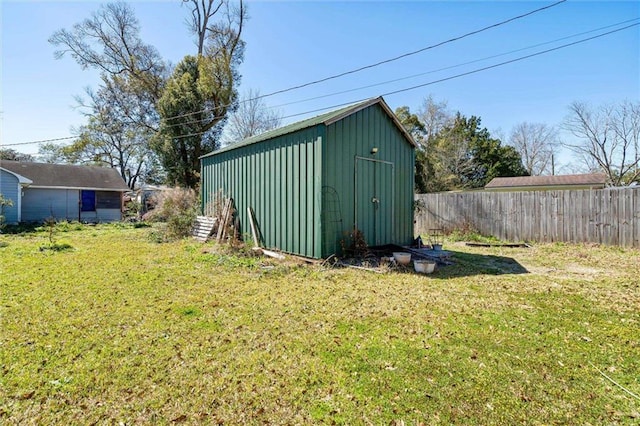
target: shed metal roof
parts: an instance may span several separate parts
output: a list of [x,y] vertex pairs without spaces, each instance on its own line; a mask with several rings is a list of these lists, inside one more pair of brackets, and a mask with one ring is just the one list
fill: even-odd
[[498,188],[552,186],[593,185],[605,185],[607,180],[606,175],[601,173],[595,173],[591,174],[560,175],[550,176],[534,176],[512,177],[497,177],[491,180],[484,188]]
[[130,190],[116,169],[92,166],[68,165],[43,163],[23,162],[4,160],[0,160],[0,167],[31,180],[30,187],[57,188],[55,187],[66,188],[90,189],[110,191],[126,191]]
[[201,158],[212,156],[217,154],[268,140],[273,138],[291,133],[321,124],[329,125],[372,105],[379,104],[403,134],[409,143],[415,147],[417,145],[412,136],[406,130],[381,96],[328,112],[306,119],[275,129],[250,137],[238,142],[234,143],[202,156]]

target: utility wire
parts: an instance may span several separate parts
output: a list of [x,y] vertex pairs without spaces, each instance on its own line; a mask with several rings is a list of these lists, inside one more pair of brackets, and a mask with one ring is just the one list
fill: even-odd
[[9,146],[29,145],[32,144],[40,144],[64,140],[75,139],[78,137],[74,136],[68,136],[70,137],[65,137],[49,139],[39,140],[26,142],[5,144],[1,143],[0,142],[0,147]]
[[473,70],[453,76],[418,85],[394,91],[388,92],[380,96],[387,96],[412,90],[434,84],[446,81],[476,73],[523,60],[551,52],[575,45],[602,37],[640,25],[640,23],[636,23],[614,30],[594,36],[556,47],[517,58],[507,61]]
[[[360,90],[384,85],[410,79],[451,69],[496,58],[550,44],[587,34],[589,34],[628,23],[640,20],[640,18],[635,18],[623,21],[584,32],[578,33],[541,43],[482,58],[462,63],[399,78],[350,89],[313,97],[272,106],[266,106],[266,108],[271,109],[297,104],[343,94],[354,92]],[[207,121],[209,119],[204,119],[196,120],[180,123],[165,125],[166,128]],[[240,101],[242,103],[258,99],[261,97],[254,98]],[[195,114],[196,113],[189,113],[183,116]],[[341,104],[346,105],[352,102]],[[457,78],[455,76],[449,78]],[[301,115],[306,113],[296,114]]]
[[282,107],[306,102],[358,91],[364,89],[375,87],[410,79],[447,70],[488,60],[535,48],[595,32],[640,20],[640,18],[636,18],[624,21],[587,31],[567,36],[553,40],[521,48],[498,54],[453,65],[411,75],[355,88],[345,90],[303,99],[266,107],[270,109]]
[[449,43],[454,42],[479,33],[504,25],[508,23],[528,16],[556,6],[567,0],[560,0],[560,1],[508,19],[482,28],[426,47],[397,56],[351,70],[306,83],[273,92],[263,95],[257,97],[256,99],[263,98],[309,86],[359,72],[368,69],[372,68],[423,52]]
[[[298,104],[348,93],[401,81],[460,67],[500,57],[546,45],[595,32],[640,20],[640,18],[635,18],[609,25],[548,41],[517,49],[506,52],[477,59],[424,72],[381,82],[350,89],[289,102],[277,105],[265,106],[268,109],[273,109],[291,105]],[[178,126],[208,121],[208,118],[166,125],[165,128],[170,128]],[[243,103],[253,100],[259,99],[260,97],[239,101]],[[192,115],[197,113],[189,113],[182,116]]]
[[[421,84],[381,94],[380,97],[388,96],[416,89],[469,75],[495,68],[541,55],[582,43],[599,38],[640,25],[640,23],[636,23],[618,29],[580,40],[535,53],[499,63],[451,76]],[[371,98],[363,98],[358,100],[347,102],[313,110],[281,117],[283,119],[336,108],[365,101]]]
[[[388,96],[412,90],[473,74],[531,58],[569,47],[616,33],[630,28],[639,26],[640,23],[635,23],[630,25],[593,36],[534,53],[498,63],[440,79],[417,85],[381,94],[380,96]],[[344,106],[361,102],[371,98],[362,98],[362,99],[346,102],[325,107],[285,116],[279,118],[284,119],[337,108]],[[51,139],[27,142],[8,144],[3,144],[3,146],[11,146],[41,143],[70,139],[74,139],[77,137],[68,137],[64,138]],[[207,132],[200,132],[173,137],[174,139],[189,137],[203,134]]]
[[[450,43],[454,42],[479,33],[504,25],[508,23],[531,15],[556,6],[568,0],[560,0],[555,3],[539,8],[517,16],[508,19],[456,37],[431,45],[424,47],[420,49],[374,63],[333,75],[317,80],[290,87],[252,98],[240,101],[242,103],[273,96],[277,94],[284,93],[313,85],[369,69],[429,50]],[[170,120],[200,113],[207,110],[192,112],[174,116],[164,119]],[[224,105],[220,107],[229,107],[232,105]]]

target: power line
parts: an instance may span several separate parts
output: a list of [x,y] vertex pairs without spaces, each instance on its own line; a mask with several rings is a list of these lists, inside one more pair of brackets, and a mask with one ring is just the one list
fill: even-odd
[[630,28],[640,25],[640,23],[636,23],[614,30],[594,36],[556,47],[517,58],[499,63],[449,77],[418,85],[390,92],[386,93],[380,96],[387,96],[412,90],[434,84],[446,81],[476,73],[494,68],[512,63],[558,50],[612,34]]
[[506,52],[477,59],[424,72],[368,85],[327,94],[304,99],[266,107],[267,108],[277,108],[306,102],[353,92],[360,90],[384,85],[396,82],[410,79],[451,69],[495,58],[512,54],[518,52],[558,42],[564,40],[595,32],[640,20],[640,17],[628,20],[587,31],[563,37],[553,40],[513,50]]
[[[364,89],[380,86],[421,76],[435,73],[483,61],[550,44],[560,41],[618,26],[623,24],[640,20],[640,18],[634,18],[613,24],[582,32],[541,43],[478,59],[458,64],[407,76],[346,90],[290,102],[278,105],[270,106],[265,107],[271,109],[321,99],[337,95],[349,93]],[[165,127],[170,127],[207,121],[208,119],[203,119],[167,125]],[[182,117],[199,113],[206,111],[204,110],[198,112],[188,113],[181,116],[171,117],[172,118]],[[258,99],[265,96],[259,96],[257,97],[241,101],[243,103]],[[339,106],[347,105],[353,102],[349,102],[338,105]],[[307,114],[305,113],[293,114],[294,116]],[[446,79],[457,78],[457,76],[453,76]],[[311,111],[312,112],[321,111],[322,109]],[[292,116],[286,116],[281,118],[287,118]],[[623,29],[629,28],[625,26]],[[478,72],[477,70],[471,73]]]
[[[456,37],[406,53],[371,64],[320,79],[283,89],[263,95],[241,101],[243,103],[272,96],[306,87],[369,69],[429,50],[450,43],[457,41],[482,32],[504,25],[508,23],[531,15],[556,6],[568,0],[561,0],[554,3],[508,19]],[[171,120],[201,113],[207,109],[198,111],[187,113],[166,118],[165,120]],[[229,107],[233,105],[223,105],[220,107]]]
[[[388,96],[447,81],[488,70],[534,57],[583,43],[622,31],[640,25],[639,23],[629,25],[590,37],[531,54],[523,56],[495,64],[479,68],[466,72],[417,85],[381,94],[380,96]],[[283,119],[304,115],[316,112],[323,111],[361,102],[370,98],[363,98],[361,99],[342,103],[281,117]],[[49,139],[36,141],[8,144],[3,144],[3,146],[14,146],[21,145],[36,144],[76,138],[78,137],[65,137],[63,138]],[[177,136],[171,138],[176,139],[200,135],[207,132],[200,132]],[[631,21],[640,19],[638,18]]]
[[[580,40],[535,53],[499,63],[458,74],[421,84],[381,94],[380,96],[388,96],[443,82],[495,68],[534,57],[579,44],[625,30],[640,25],[640,23],[636,23],[618,29]],[[358,100],[347,102],[313,110],[281,117],[283,119],[336,108],[365,101],[370,98],[363,98]]]
[[560,1],[508,19],[482,28],[423,48],[403,54],[371,64],[313,81],[259,96],[255,99],[263,98],[309,86],[359,72],[368,69],[372,68],[423,52],[476,34],[504,25],[508,23],[528,16],[553,7],[565,2],[567,0],[560,0]]
[[0,144],[0,147],[9,146],[29,145],[32,144],[39,144],[58,141],[65,140],[74,139],[78,138],[75,136],[68,136],[70,137],[65,137],[49,139],[39,140],[26,142],[16,143],[4,144]]

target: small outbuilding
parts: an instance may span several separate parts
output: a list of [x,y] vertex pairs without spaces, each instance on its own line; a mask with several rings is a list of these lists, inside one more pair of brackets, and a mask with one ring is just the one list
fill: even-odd
[[12,206],[5,206],[5,219],[7,223],[34,222],[41,222],[50,217],[59,220],[90,222],[109,222],[122,220],[122,196],[129,189],[116,169],[102,167],[25,162],[0,160],[0,191],[5,199],[11,200]]
[[222,148],[201,158],[201,192],[205,215],[219,193],[234,199],[241,233],[247,237],[251,233],[247,208],[252,208],[265,247],[312,258],[328,257],[351,244],[355,229],[360,231],[368,245],[407,244],[413,240],[413,210],[415,142],[382,98],[375,98],[285,126]]

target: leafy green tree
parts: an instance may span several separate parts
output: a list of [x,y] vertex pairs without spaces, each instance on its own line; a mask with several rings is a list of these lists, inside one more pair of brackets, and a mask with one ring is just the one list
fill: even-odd
[[175,68],[158,102],[158,112],[161,118],[159,133],[153,142],[153,146],[166,170],[168,179],[170,183],[195,189],[199,183],[199,157],[219,147],[221,130],[229,112],[233,112],[237,106],[237,88],[240,78],[238,68],[244,57],[244,43],[241,38],[242,28],[247,15],[241,0],[237,9],[225,0],[217,2],[213,0],[201,1],[192,0],[183,2],[192,6],[191,28],[196,38],[198,46],[198,56],[187,55]]
[[404,127],[412,136],[418,145],[416,150],[415,171],[415,192],[420,193],[429,192],[429,176],[433,176],[432,168],[425,144],[425,128],[424,124],[416,114],[411,113],[409,106],[402,106],[395,109],[395,114],[398,118]]
[[412,134],[418,145],[416,152],[415,177],[415,190],[419,193],[424,193],[444,191],[449,189],[450,184],[447,183],[444,175],[437,170],[442,169],[436,148],[436,137],[444,127],[452,122],[453,117],[447,107],[447,102],[438,102],[430,95],[424,99],[417,113],[412,113],[409,107],[405,106],[397,108],[395,112],[397,116],[406,129]]
[[503,146],[500,140],[492,137],[487,129],[481,127],[481,118],[474,116],[467,118],[458,112],[452,124],[444,128],[435,138],[434,148],[438,164],[437,170],[442,174],[449,190],[483,188],[493,177],[510,176],[524,176],[529,175],[522,164],[522,158],[513,147]]
[[395,113],[405,128],[411,133],[418,143],[416,154],[416,191],[425,193],[464,189],[483,188],[493,177],[506,176],[522,176],[528,174],[522,163],[521,155],[512,146],[503,146],[500,140],[492,137],[486,128],[481,127],[481,119],[475,116],[467,117],[458,112],[453,116],[449,113],[444,102],[439,103],[428,97],[417,114],[413,114],[407,106],[396,109]]
[[402,106],[395,109],[395,114],[406,130],[411,134],[414,139],[418,144],[420,148],[424,148],[423,143],[425,140],[425,125],[418,115],[411,113],[409,106]]
[[[214,84],[215,88],[209,85],[213,82],[210,76],[213,59],[205,57],[186,56],[176,67],[172,76],[167,83],[164,93],[158,104],[158,110],[162,118],[160,132],[153,145],[165,168],[170,183],[195,189],[199,182],[199,157],[219,147],[218,137],[228,110],[235,100],[236,93],[231,82],[223,88]],[[213,95],[217,100],[210,100]]]

